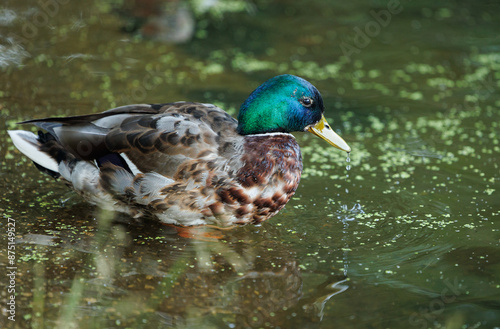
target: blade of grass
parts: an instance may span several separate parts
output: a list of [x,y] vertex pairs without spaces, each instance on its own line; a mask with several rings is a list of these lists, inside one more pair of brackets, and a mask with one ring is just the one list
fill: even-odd
[[79,327],[75,320],[75,314],[76,314],[79,302],[81,299],[84,288],[84,279],[82,278],[76,277],[73,281],[71,288],[67,295],[65,299],[64,305],[62,307],[60,316],[59,316],[57,329],[64,329],[77,328]]

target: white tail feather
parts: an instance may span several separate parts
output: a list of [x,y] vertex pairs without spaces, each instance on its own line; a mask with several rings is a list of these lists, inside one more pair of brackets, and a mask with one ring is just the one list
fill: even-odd
[[15,146],[25,155],[33,161],[39,165],[45,168],[55,172],[59,172],[59,166],[56,160],[51,157],[46,153],[40,151],[40,143],[36,135],[30,132],[21,130],[7,130]]

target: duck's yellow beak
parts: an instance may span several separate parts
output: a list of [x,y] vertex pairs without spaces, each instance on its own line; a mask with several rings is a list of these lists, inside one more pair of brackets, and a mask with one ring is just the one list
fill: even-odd
[[351,148],[348,145],[340,136],[335,133],[327,122],[324,116],[322,116],[321,120],[314,126],[307,129],[310,132],[319,137],[323,139],[333,146],[337,148],[347,152],[351,152]]

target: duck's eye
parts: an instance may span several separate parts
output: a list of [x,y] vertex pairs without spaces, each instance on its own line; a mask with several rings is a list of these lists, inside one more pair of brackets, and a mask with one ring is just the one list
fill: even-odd
[[303,97],[300,101],[303,106],[307,107],[311,107],[313,104],[313,99],[309,97]]

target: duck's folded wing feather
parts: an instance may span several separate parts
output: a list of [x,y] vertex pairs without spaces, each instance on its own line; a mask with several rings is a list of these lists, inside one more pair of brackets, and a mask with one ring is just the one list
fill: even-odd
[[118,126],[127,118],[140,116],[157,114],[158,110],[147,104],[138,104],[119,107],[102,113],[87,115],[63,117],[55,117],[31,120],[21,122],[21,124],[31,123],[38,127],[47,131],[59,141],[67,151],[84,160],[89,160],[98,159],[111,151],[105,145],[105,137],[114,127]]
[[242,138],[236,132],[237,121],[221,109],[211,104],[189,103],[176,103],[162,105],[157,115],[130,117],[125,119],[121,124],[110,131],[106,136],[105,143],[111,151],[125,155],[140,171],[147,172],[154,171],[172,177],[182,163],[195,159],[205,159],[214,158],[222,155],[220,151],[222,145],[228,141]]
[[49,132],[71,153],[84,160],[98,160],[104,158],[111,153],[126,155],[127,161],[131,161],[135,167],[144,172],[152,171],[168,175],[173,173],[178,165],[187,160],[217,155],[221,143],[237,136],[235,129],[237,124],[236,120],[214,105],[195,103],[170,103],[150,105],[145,104],[124,106],[97,114],[59,118],[51,118],[26,121],[22,123],[31,123]]

